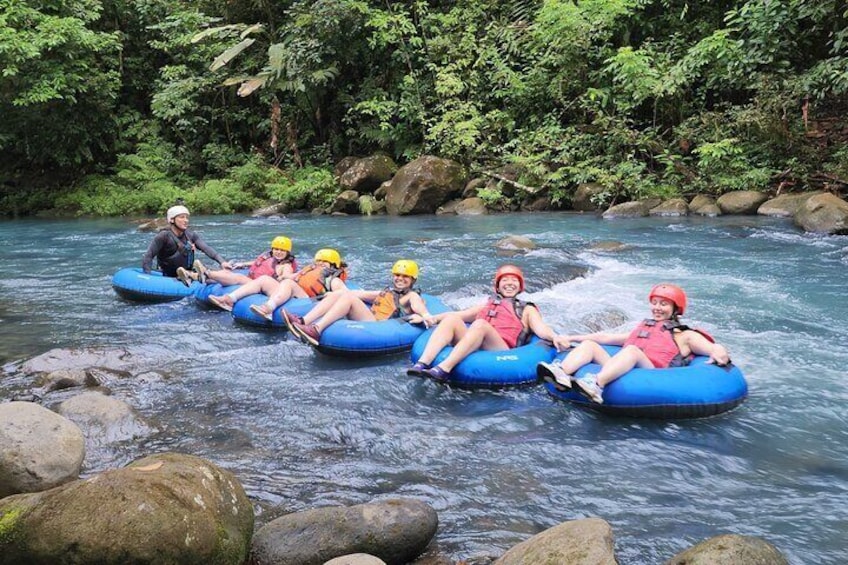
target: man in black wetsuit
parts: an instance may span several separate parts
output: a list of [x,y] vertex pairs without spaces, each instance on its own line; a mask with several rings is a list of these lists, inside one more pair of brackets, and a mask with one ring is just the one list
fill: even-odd
[[[168,209],[166,215],[169,227],[160,231],[153,239],[142,259],[142,268],[145,273],[151,272],[153,260],[155,256],[159,268],[165,276],[178,277],[178,270],[184,269],[186,273],[195,266],[195,250],[198,249],[220,264],[222,268],[229,269],[233,267],[222,256],[202,240],[198,234],[188,230],[189,218],[189,211],[184,205],[177,205]],[[186,285],[191,283],[185,277],[179,277]]]

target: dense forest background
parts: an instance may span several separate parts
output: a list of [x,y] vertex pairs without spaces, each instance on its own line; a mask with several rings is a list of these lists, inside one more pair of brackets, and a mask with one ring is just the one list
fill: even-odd
[[[384,152],[402,164],[424,153],[454,159],[474,170],[512,167],[523,184],[545,188],[556,203],[566,206],[578,182],[597,182],[605,188],[602,198],[613,200],[747,189],[781,191],[823,188],[837,192],[848,190],[848,5],[842,0],[511,0],[415,1],[369,0],[0,0],[0,209],[13,216],[48,210],[100,215],[157,213],[181,197],[197,212],[224,213],[246,210],[270,200],[326,204],[337,190],[331,169],[342,157]],[[491,201],[503,197],[495,192],[482,195]]]

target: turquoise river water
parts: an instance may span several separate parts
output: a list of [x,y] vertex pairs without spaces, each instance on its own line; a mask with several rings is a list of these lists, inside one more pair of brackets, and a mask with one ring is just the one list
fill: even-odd
[[[367,288],[385,285],[390,264],[398,258],[414,258],[422,266],[421,287],[457,309],[484,299],[495,268],[508,259],[497,254],[494,243],[508,234],[528,235],[540,248],[511,260],[526,269],[529,294],[552,326],[564,333],[585,331],[593,321],[627,318],[621,330],[647,315],[646,294],[654,282],[671,281],[685,287],[691,300],[686,321],[706,328],[724,344],[747,377],[751,396],[738,409],[710,419],[672,422],[610,418],[552,400],[541,387],[499,391],[457,390],[405,375],[406,357],[356,361],[326,358],[283,335],[238,327],[226,313],[201,309],[190,300],[154,306],[121,301],[110,287],[110,277],[120,266],[137,265],[151,237],[124,220],[30,220],[0,222],[0,261],[6,274],[0,281],[0,402],[32,394],[34,381],[20,372],[21,361],[54,348],[126,349],[132,353],[136,372],[157,371],[163,378],[127,378],[108,383],[115,396],[133,405],[154,430],[142,438],[89,448],[83,470],[86,476],[166,449],[202,456],[236,473],[254,503],[259,525],[285,512],[399,496],[421,499],[436,508],[441,523],[432,547],[456,559],[498,554],[534,534],[567,520],[598,515],[612,524],[621,563],[659,563],[700,540],[726,532],[764,537],[796,564],[848,562],[848,299],[848,238],[803,234],[785,220],[743,217],[603,221],[595,216],[543,213],[474,217],[291,217],[258,219],[236,216],[191,218],[193,227],[228,258],[250,259],[263,250],[274,235],[291,235],[301,262],[322,246],[338,247],[352,268],[352,279]],[[73,391],[46,394],[41,401],[50,407]],[[600,242],[624,243],[619,251],[604,251]]]

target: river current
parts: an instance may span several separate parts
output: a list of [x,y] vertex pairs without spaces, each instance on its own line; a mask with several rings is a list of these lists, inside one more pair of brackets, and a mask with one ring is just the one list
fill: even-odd
[[[500,391],[460,391],[404,374],[406,356],[361,361],[326,358],[280,333],[256,331],[236,325],[227,313],[200,309],[192,300],[156,305],[131,304],[118,298],[109,283],[119,267],[138,264],[151,237],[123,219],[0,221],[0,261],[6,273],[0,281],[0,402],[27,395],[35,385],[19,372],[21,361],[54,348],[129,349],[138,366],[132,372],[155,371],[163,377],[117,379],[109,385],[114,395],[135,407],[154,431],[142,438],[88,448],[84,477],[165,449],[202,456],[235,473],[255,505],[258,526],[285,512],[400,496],[421,499],[437,509],[440,525],[432,547],[455,559],[498,554],[532,535],[566,520],[597,516],[611,522],[621,563],[660,563],[702,539],[725,533],[761,536],[781,550],[792,563],[844,563],[848,558],[848,287],[848,238],[803,234],[785,220],[750,217],[603,220],[591,215],[543,213],[464,217],[192,217],[192,227],[227,258],[253,259],[275,235],[290,235],[302,264],[320,247],[337,247],[351,267],[352,279],[366,288],[383,287],[392,262],[407,257],[421,264],[420,287],[458,309],[484,299],[496,266],[511,260],[526,270],[529,298],[539,306],[546,320],[561,333],[583,332],[606,320],[628,320],[616,329],[624,330],[648,314],[646,295],[654,282],[669,281],[683,286],[690,297],[686,323],[703,327],[724,343],[748,380],[750,396],[738,409],[709,419],[673,422],[612,418],[552,400],[541,387]],[[529,236],[539,248],[511,259],[497,254],[494,243],[511,233]],[[42,402],[49,407],[77,391],[45,394]]]

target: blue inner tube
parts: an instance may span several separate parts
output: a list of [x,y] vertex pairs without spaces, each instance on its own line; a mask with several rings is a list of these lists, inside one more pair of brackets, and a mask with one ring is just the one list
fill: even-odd
[[287,331],[287,326],[281,313],[283,307],[289,311],[300,316],[304,315],[318,302],[311,298],[294,298],[289,300],[282,306],[277,308],[273,314],[273,321],[269,321],[250,310],[250,305],[260,305],[266,302],[268,297],[263,294],[253,294],[238,300],[233,307],[232,315],[237,322],[245,325],[281,331]]
[[[557,399],[568,401],[603,413],[620,416],[665,419],[677,419],[707,417],[725,412],[739,405],[746,399],[748,391],[747,384],[741,370],[733,365],[722,367],[706,363],[708,357],[698,356],[686,367],[659,369],[633,369],[604,388],[603,404],[594,403],[574,390],[567,392],[558,391],[552,384],[546,383],[547,392]],[[577,371],[576,377],[600,371],[600,365],[590,363]],[[612,355],[622,348],[615,346],[603,346]],[[561,353],[556,359],[562,359],[567,353]]]
[[[212,283],[211,282],[204,285],[201,285],[194,294],[195,299],[198,304],[214,308],[218,308],[209,300],[209,296],[221,296],[234,291],[240,287],[240,285],[232,285],[224,286],[221,284],[216,282]],[[247,275],[248,271],[246,268],[233,271],[238,274]]]
[[[471,354],[462,361],[451,371],[448,384],[466,388],[500,388],[532,385],[537,383],[536,365],[540,362],[552,360],[556,354],[556,350],[550,343],[533,336],[528,344],[513,349],[498,351],[485,351],[479,350]],[[435,326],[423,333],[414,343],[411,354],[412,363],[417,362],[423,352],[430,335],[435,331]],[[454,348],[449,345],[439,353],[434,361],[434,366],[446,358]]]
[[[316,304],[316,299],[310,298],[292,298],[274,311],[273,316],[273,321],[269,321],[250,310],[250,305],[260,305],[267,301],[267,296],[260,293],[247,296],[237,301],[233,308],[232,315],[236,322],[250,326],[273,330],[287,331],[287,326],[281,314],[282,308],[299,316],[303,316]],[[361,290],[360,286],[355,283],[347,282],[347,287],[352,290]]]
[[[424,325],[413,325],[399,319],[394,319],[379,321],[357,321],[342,318],[325,328],[320,337],[319,345],[314,348],[320,352],[331,356],[348,357],[367,357],[388,355],[408,351],[419,336],[425,332]],[[450,310],[439,298],[426,294],[420,294],[431,314],[439,314]]]
[[164,276],[160,271],[153,271],[145,274],[141,268],[133,267],[119,269],[112,277],[112,287],[119,296],[127,300],[138,302],[156,303],[180,300],[188,296],[192,295],[204,285],[194,281],[190,287],[186,287],[182,282],[175,278]]

